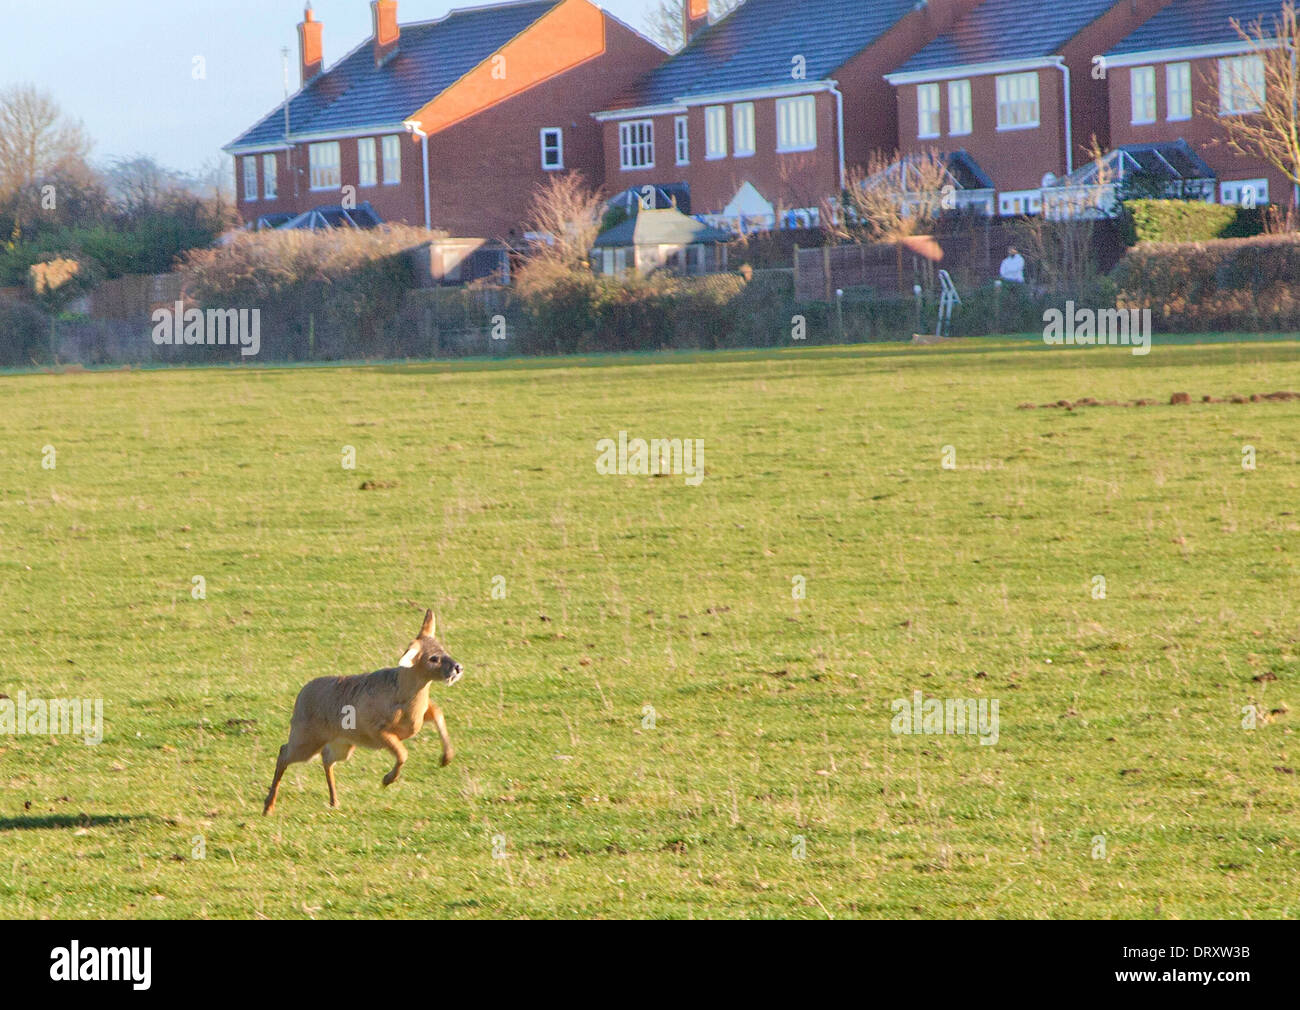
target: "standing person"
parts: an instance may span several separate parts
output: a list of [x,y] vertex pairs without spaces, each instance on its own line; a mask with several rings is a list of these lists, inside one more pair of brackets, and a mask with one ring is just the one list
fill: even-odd
[[1006,258],[1001,262],[1000,273],[1001,279],[1005,282],[1013,282],[1019,284],[1025,284],[1025,259],[1018,251],[1015,246],[1010,246]]

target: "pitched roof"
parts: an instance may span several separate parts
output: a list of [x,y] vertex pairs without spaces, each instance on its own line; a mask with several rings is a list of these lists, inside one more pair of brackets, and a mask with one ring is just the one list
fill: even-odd
[[632,245],[688,245],[702,243],[716,243],[729,241],[734,236],[687,216],[672,208],[654,210],[641,209],[637,213],[604,232],[595,240],[594,247],[622,247]]
[[1042,0],[987,0],[978,7],[958,20],[951,31],[930,43],[893,73],[907,73],[997,62],[1043,58],[1059,54],[1061,46],[1115,5],[1118,0],[1069,0],[1052,4],[1051,14],[1044,12]]
[[916,0],[748,0],[720,21],[700,31],[685,48],[643,78],[613,106],[617,109],[665,104],[681,98],[791,83],[792,57],[802,56],[807,60],[806,79],[812,81],[823,80],[881,36],[916,6]]
[[[290,99],[290,129],[295,134],[327,132],[396,124],[414,113],[559,4],[560,0],[528,0],[455,10],[438,20],[402,25],[398,53],[382,66],[376,67],[370,38],[325,72],[316,77]],[[231,148],[277,143],[284,140],[283,103],[231,144]]]
[[1262,18],[1266,34],[1270,32],[1274,19],[1281,9],[1281,0],[1177,0],[1152,17],[1108,52],[1107,56],[1211,44],[1238,42],[1240,37],[1230,22],[1234,17],[1248,32],[1253,23]]

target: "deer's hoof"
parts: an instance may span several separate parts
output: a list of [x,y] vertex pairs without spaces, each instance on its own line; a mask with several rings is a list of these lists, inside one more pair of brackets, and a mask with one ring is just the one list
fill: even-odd
[[454,752],[446,752],[442,755],[441,762],[441,766],[444,767],[448,766],[451,762],[454,756]]

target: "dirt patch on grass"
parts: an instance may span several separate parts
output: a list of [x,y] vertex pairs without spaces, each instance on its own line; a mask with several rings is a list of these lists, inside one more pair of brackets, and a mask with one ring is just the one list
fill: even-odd
[[[1148,398],[1126,401],[1113,400],[1103,401],[1088,397],[1073,401],[1063,399],[1050,403],[1036,404],[1028,402],[1019,404],[1019,410],[1045,409],[1058,409],[1073,410],[1088,407],[1142,407],[1159,405],[1160,401]],[[1202,396],[1199,402],[1212,404],[1227,403],[1236,404],[1300,400],[1300,393],[1289,391],[1278,391],[1270,393],[1243,395],[1236,395],[1220,398],[1207,395]],[[1191,395],[1185,392],[1175,392],[1166,403],[1169,405],[1189,405],[1193,403]]]

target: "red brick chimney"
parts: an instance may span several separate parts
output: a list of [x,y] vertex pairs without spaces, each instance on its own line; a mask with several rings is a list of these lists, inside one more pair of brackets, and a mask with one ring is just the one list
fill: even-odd
[[315,20],[314,12],[309,1],[304,11],[304,21],[298,25],[300,48],[300,73],[301,83],[304,87],[323,70],[323,24]]
[[709,10],[709,0],[683,0],[683,45],[688,44],[698,31],[707,26]]
[[373,36],[374,55],[376,66],[381,66],[395,55],[398,49],[400,30],[397,20],[398,0],[372,0]]

